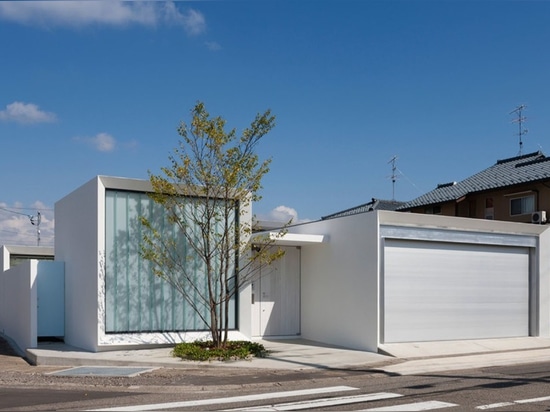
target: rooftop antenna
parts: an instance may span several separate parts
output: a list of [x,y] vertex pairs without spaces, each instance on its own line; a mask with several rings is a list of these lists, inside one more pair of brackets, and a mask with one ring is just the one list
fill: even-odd
[[397,177],[398,177],[397,173],[397,169],[396,162],[398,158],[395,154],[388,162],[389,165],[391,162],[392,168],[392,173],[390,177],[392,181],[392,200],[395,201],[395,185]]
[[522,153],[523,143],[522,139],[524,135],[528,133],[528,129],[523,129],[523,124],[527,118],[523,116],[523,112],[526,108],[527,106],[522,104],[509,113],[510,114],[517,114],[517,118],[512,121],[512,123],[518,123],[518,131],[517,135],[519,136],[519,154],[521,157]]
[[36,216],[30,215],[29,216],[31,224],[37,228],[37,246],[40,246],[40,229],[41,217],[41,213],[38,211]]

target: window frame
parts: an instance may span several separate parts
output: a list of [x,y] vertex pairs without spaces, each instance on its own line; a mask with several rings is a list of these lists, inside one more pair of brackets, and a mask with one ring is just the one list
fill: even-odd
[[[528,195],[518,196],[509,199],[509,213],[511,217],[522,216],[529,215],[536,211],[536,195],[533,193]],[[519,201],[519,211],[516,213],[514,213],[514,209],[513,203]]]

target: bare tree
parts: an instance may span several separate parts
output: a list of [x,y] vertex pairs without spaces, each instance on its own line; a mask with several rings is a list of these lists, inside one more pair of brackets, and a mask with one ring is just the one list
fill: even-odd
[[[254,253],[251,245],[252,224],[249,212],[251,203],[260,199],[261,180],[269,170],[271,159],[260,161],[255,151],[259,142],[275,125],[275,118],[268,109],[264,114],[258,114],[249,126],[238,137],[235,129],[225,131],[225,120],[220,117],[211,117],[202,102],[198,102],[191,111],[191,125],[182,122],[177,130],[180,136],[179,145],[169,158],[170,166],[161,168],[161,175],[148,174],[153,190],[151,197],[164,211],[164,217],[155,219],[142,217],[141,222],[146,227],[142,249],[142,256],[152,263],[154,273],[174,287],[204,323],[211,334],[213,343],[217,347],[222,347],[227,343],[232,299],[242,287],[258,276],[258,268],[281,257],[284,252],[279,248],[272,248],[274,241],[267,238],[254,245]],[[167,225],[173,228],[168,232],[159,228]]]

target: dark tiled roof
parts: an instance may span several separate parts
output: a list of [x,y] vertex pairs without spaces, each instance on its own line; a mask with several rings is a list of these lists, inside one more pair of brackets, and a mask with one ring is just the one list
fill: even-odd
[[402,205],[398,210],[408,210],[415,207],[431,205],[443,203],[449,201],[454,201],[468,194],[513,186],[526,183],[550,180],[550,158],[546,157],[542,152],[538,151],[533,153],[497,161],[496,164],[458,183],[454,182],[440,185],[435,189],[425,194]]
[[370,202],[342,211],[329,215],[325,216],[321,218],[323,220],[346,216],[367,212],[375,210],[386,210],[393,211],[405,204],[403,202],[392,200],[385,200],[377,199],[373,198]]

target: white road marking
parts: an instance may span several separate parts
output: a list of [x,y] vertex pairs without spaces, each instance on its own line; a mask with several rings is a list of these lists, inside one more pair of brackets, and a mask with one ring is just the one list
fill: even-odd
[[511,406],[515,404],[520,404],[531,403],[542,402],[550,400],[550,396],[544,396],[546,397],[531,398],[529,399],[517,400],[510,402],[503,402],[491,404],[477,406],[476,409],[484,410],[488,409],[492,409],[502,407]]
[[329,398],[325,398],[310,400],[286,403],[244,408],[233,409],[229,411],[236,411],[236,410],[249,412],[272,411],[286,411],[308,409],[315,409],[324,407],[357,403],[373,401],[378,400],[396,398],[404,395],[393,393],[382,392],[380,393],[366,394],[353,396]]
[[363,411],[396,411],[411,412],[438,409],[457,406],[459,405],[450,403],[438,401],[424,401],[426,402],[421,402],[383,407],[368,409]]
[[238,402],[254,401],[286,397],[294,397],[298,396],[322,394],[336,392],[358,390],[358,388],[347,386],[336,386],[329,387],[290,391],[266,393],[259,394],[238,396],[222,398],[205,399],[199,400],[175,402],[153,404],[137,405],[132,406],[95,409],[92,411],[126,411],[130,412],[139,411],[146,411],[200,406]]
[[478,406],[475,408],[478,409],[483,410],[496,408],[514,405],[514,402],[499,402],[501,403],[496,403]]
[[519,400],[513,401],[516,403],[521,404],[526,403],[541,402],[550,400],[550,396],[544,396],[546,397],[533,398],[529,399]]

